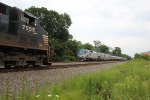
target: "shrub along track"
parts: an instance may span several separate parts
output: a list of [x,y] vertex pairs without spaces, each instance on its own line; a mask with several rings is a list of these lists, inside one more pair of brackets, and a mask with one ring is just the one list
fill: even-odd
[[36,70],[42,70],[55,69],[64,68],[77,67],[84,66],[93,65],[97,65],[111,63],[116,63],[119,61],[102,61],[98,62],[65,62],[67,63],[62,62],[54,63],[50,66],[37,66],[23,67],[16,67],[8,69],[4,68],[0,68],[0,73],[15,72],[29,71]]

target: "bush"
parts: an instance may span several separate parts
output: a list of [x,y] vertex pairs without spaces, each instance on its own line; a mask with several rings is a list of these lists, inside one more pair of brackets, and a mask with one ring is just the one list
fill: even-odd
[[150,56],[148,55],[139,55],[134,57],[136,58],[134,59],[142,59],[148,61],[150,61]]
[[76,57],[72,56],[64,55],[66,56],[57,56],[53,58],[53,61],[64,61],[66,62],[71,61],[76,61]]
[[63,58],[64,61],[76,61],[76,57],[72,56],[68,56],[66,54]]

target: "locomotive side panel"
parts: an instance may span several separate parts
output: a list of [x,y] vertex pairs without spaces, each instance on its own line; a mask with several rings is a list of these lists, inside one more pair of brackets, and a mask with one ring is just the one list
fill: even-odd
[[10,7],[5,5],[1,3],[0,4],[0,31],[4,33],[8,33],[8,29],[9,19],[9,13]]
[[37,49],[44,50],[48,50],[48,35],[46,31],[40,26],[39,19],[37,18],[33,15],[26,12],[20,12],[20,18],[19,31],[18,29],[20,37],[22,37],[28,39],[27,44],[26,42],[27,47],[26,45],[27,48]]
[[7,6],[1,3],[0,4],[5,10],[0,12],[0,31],[1,35],[0,40],[0,45],[10,46],[17,47],[33,49],[46,50],[48,50],[48,35],[46,31],[40,26],[39,19],[33,15],[26,12],[24,12],[18,9],[19,8],[11,7]]

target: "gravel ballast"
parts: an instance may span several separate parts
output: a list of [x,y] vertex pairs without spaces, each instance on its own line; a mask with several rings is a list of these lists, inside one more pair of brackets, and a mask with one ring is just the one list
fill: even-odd
[[[22,89],[22,85],[24,84],[27,87],[33,88],[33,91],[38,83],[39,86],[42,86],[47,83],[51,83],[50,84],[59,82],[59,81],[70,78],[74,76],[84,74],[86,73],[100,71],[100,70],[109,68],[113,66],[114,65],[121,64],[125,62],[118,62],[116,63],[112,63],[96,65],[82,66],[78,67],[62,68],[56,69],[38,70],[26,71],[20,72],[16,72],[0,73],[0,94],[2,94],[9,90],[10,93],[12,93],[18,90],[18,89]],[[30,86],[27,85],[31,84],[30,85]]]

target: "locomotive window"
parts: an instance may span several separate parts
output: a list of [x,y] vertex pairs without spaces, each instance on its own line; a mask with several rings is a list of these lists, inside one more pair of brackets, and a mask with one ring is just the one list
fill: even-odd
[[14,14],[14,21],[17,21],[18,19],[18,15],[16,11]]
[[34,18],[30,16],[25,13],[24,12],[24,16],[27,20],[28,18],[28,24],[29,24],[33,26],[35,25],[35,18]]
[[0,5],[0,13],[5,14],[6,14],[6,6],[5,6],[1,4]]

